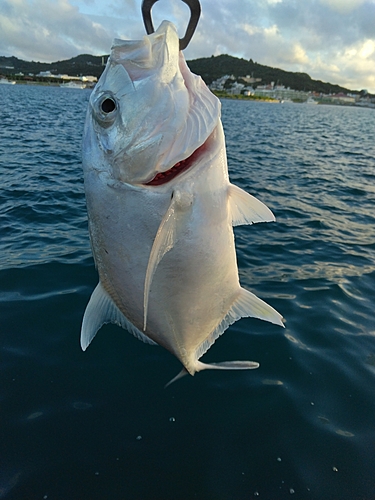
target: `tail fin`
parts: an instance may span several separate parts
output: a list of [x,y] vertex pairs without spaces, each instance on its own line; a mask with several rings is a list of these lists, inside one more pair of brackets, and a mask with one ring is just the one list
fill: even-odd
[[166,388],[173,383],[184,376],[188,374],[188,372],[184,367],[180,372],[165,385],[164,388]]
[[[209,369],[220,370],[236,370],[255,369],[259,367],[259,363],[251,361],[228,361],[224,362],[207,364],[197,361],[196,364],[196,372]],[[184,367],[179,373],[163,387],[166,388],[173,383],[184,376],[188,374],[188,372]]]
[[209,369],[222,370],[236,370],[255,369],[260,366],[258,362],[248,361],[229,361],[217,363],[213,363],[207,364],[197,361],[197,371],[200,371]]

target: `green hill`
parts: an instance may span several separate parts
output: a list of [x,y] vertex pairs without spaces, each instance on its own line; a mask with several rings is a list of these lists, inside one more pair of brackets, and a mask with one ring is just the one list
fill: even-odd
[[29,73],[36,74],[42,71],[49,71],[53,74],[68,74],[72,76],[90,75],[98,77],[100,76],[104,68],[102,64],[102,57],[106,63],[108,55],[100,56],[94,56],[86,54],[83,54],[68,60],[58,61],[50,63],[44,63],[32,61],[26,61],[13,57],[6,57],[0,56],[0,73],[9,75],[21,72],[28,76]]
[[[252,59],[248,60],[227,55],[221,55],[187,61],[188,66],[195,73],[201,75],[207,84],[227,74],[238,77],[249,75],[255,78],[261,78],[261,84],[267,84],[273,82],[296,90],[320,92],[324,93],[351,92],[350,90],[337,85],[312,79],[308,74],[290,72],[256,63]],[[0,73],[8,76],[21,72],[27,75],[31,73],[36,74],[42,71],[49,71],[53,74],[68,74],[73,76],[88,75],[99,77],[103,70],[102,61],[106,62],[108,56],[95,56],[84,54],[67,60],[45,63],[30,61],[24,61],[15,57],[8,57],[0,56]]]
[[350,92],[350,90],[335,84],[325,83],[318,80],[313,80],[307,73],[301,73],[289,72],[284,70],[263,65],[256,63],[252,59],[248,60],[238,58],[228,55],[215,56],[188,61],[187,62],[192,72],[201,75],[207,84],[226,74],[238,77],[249,75],[255,78],[262,78],[258,84],[268,84],[271,82],[297,90],[306,91],[313,91],[325,93]]

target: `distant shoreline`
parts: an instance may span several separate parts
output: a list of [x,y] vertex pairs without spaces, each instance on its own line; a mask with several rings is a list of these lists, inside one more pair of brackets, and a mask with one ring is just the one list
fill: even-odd
[[[306,100],[281,100],[273,98],[261,96],[246,96],[242,94],[231,94],[220,91],[211,91],[220,99],[226,99],[230,100],[266,102],[278,104],[282,104],[286,103],[293,104],[304,104],[311,105],[306,103]],[[335,102],[322,98],[316,98],[316,104],[320,105],[324,105],[351,107],[366,108],[375,109],[375,104],[371,103],[353,103]]]
[[[244,101],[248,101],[265,102],[277,104],[306,104],[306,100],[295,99],[287,100],[273,98],[265,96],[259,96],[239,94],[232,94],[221,91],[212,90],[210,91],[220,99]],[[355,103],[335,102],[322,98],[317,97],[314,104],[325,105],[366,108],[375,109],[375,104],[370,102],[368,103]],[[38,86],[57,87],[61,87],[61,84],[56,82],[30,81],[24,80],[17,80],[16,85],[31,86],[33,85]],[[89,86],[81,90],[91,90],[94,88]]]

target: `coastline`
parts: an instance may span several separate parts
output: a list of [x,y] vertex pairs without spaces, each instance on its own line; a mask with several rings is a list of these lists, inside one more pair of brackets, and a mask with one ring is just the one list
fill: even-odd
[[221,99],[264,102],[279,104],[306,104],[310,106],[312,104],[338,106],[366,108],[375,109],[375,103],[355,103],[335,102],[330,100],[326,98],[315,98],[315,103],[310,103],[305,100],[298,99],[292,100],[282,100],[268,97],[260,96],[248,96],[241,94],[232,94],[221,91],[216,91],[210,90],[220,99]]
[[[233,94],[223,91],[211,90],[215,96],[221,99],[231,100],[248,101],[264,102],[278,104],[305,104],[310,105],[312,104],[337,106],[354,107],[375,109],[375,104],[370,102],[366,103],[362,102],[336,102],[327,98],[327,96],[321,97],[314,97],[314,102],[309,101],[309,99],[305,100],[299,99],[290,99],[286,100],[256,95]],[[30,86],[61,87],[61,83],[57,82],[28,80],[17,80],[16,85]],[[95,86],[87,86],[82,90],[92,90]]]

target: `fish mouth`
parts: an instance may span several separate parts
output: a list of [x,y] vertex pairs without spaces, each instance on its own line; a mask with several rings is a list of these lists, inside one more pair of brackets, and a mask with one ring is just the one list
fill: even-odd
[[185,159],[178,162],[172,167],[166,171],[160,172],[156,174],[154,178],[150,181],[143,185],[150,186],[159,186],[165,184],[169,182],[176,177],[191,168],[207,147],[207,139],[203,144],[194,151],[190,156]]

